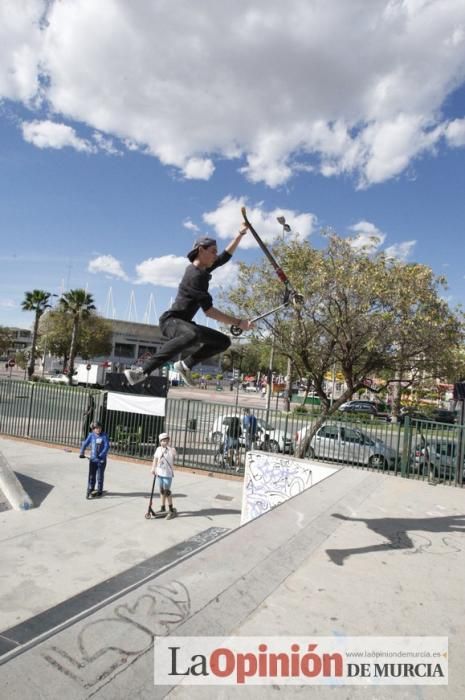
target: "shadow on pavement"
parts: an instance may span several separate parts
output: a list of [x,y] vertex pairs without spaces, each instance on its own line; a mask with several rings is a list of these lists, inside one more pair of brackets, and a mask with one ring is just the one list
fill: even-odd
[[[450,516],[427,518],[359,518],[346,516],[338,513],[333,513],[332,517],[349,522],[358,522],[363,523],[376,534],[384,538],[385,542],[368,546],[345,549],[330,549],[326,550],[329,557],[335,564],[342,566],[346,558],[353,555],[402,549],[409,550],[405,553],[414,554],[424,551],[433,544],[429,538],[421,534],[416,536],[420,543],[413,541],[410,535],[414,533],[441,533],[446,534],[460,533],[465,534],[465,515]],[[445,554],[450,547],[457,550],[465,549],[465,537],[462,543],[455,539],[453,543],[447,542],[445,536],[442,540]]]
[[[105,497],[111,496],[120,497],[139,497],[149,499],[150,497],[150,490],[139,492],[125,492],[105,491]],[[186,498],[188,495],[181,493],[173,493],[173,499],[178,498]],[[158,498],[159,494],[158,490],[155,490],[154,495],[154,499]]]
[[17,472],[15,472],[17,477],[27,494],[29,495],[33,502],[34,507],[39,507],[54,487],[53,485],[47,483]]
[[204,516],[209,517],[221,515],[241,514],[241,510],[237,509],[207,508],[205,509],[194,510],[188,511],[182,511],[178,512],[178,517],[193,517]]

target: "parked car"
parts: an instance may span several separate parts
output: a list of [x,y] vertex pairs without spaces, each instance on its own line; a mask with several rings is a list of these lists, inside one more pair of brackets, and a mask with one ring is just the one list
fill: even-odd
[[373,415],[377,415],[378,411],[376,403],[372,401],[366,400],[352,400],[343,404],[339,407],[339,411],[347,413],[365,413]]
[[[395,450],[388,446],[381,440],[373,437],[357,429],[338,423],[322,425],[311,439],[306,454],[309,458],[327,459],[350,463],[362,464],[378,468],[395,468],[397,454]],[[296,434],[295,446],[296,450],[302,443],[311,426],[306,426]]]
[[[444,439],[435,439],[419,442],[413,449],[410,462],[410,471],[428,475],[430,467],[436,479],[451,480],[455,478],[458,450],[459,446],[457,441]],[[463,467],[465,474],[465,453]]]
[[438,408],[433,410],[430,415],[431,415],[430,420],[437,422],[452,424],[456,423],[456,416],[455,412],[447,409]]
[[414,409],[410,409],[405,410],[401,410],[397,420],[400,425],[404,425],[407,415],[411,421],[432,421],[431,417],[420,411]]
[[[257,418],[257,432],[255,444],[258,450],[266,449],[271,452],[291,452],[293,443],[291,435],[280,429],[276,429],[273,425],[266,423],[262,418]],[[218,417],[214,422],[207,439],[216,444],[222,441],[227,427],[235,416],[231,414]],[[239,439],[240,445],[245,446],[245,436],[244,432]]]
[[[50,383],[67,384],[69,384],[69,376],[66,374],[61,374],[53,375],[47,378]],[[76,377],[73,377],[72,381],[72,385],[77,385],[78,381]]]

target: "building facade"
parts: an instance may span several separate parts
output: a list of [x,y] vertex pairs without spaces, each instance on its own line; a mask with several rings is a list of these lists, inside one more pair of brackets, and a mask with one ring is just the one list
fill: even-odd
[[22,328],[12,327],[8,327],[7,329],[12,339],[11,343],[6,352],[2,355],[2,359],[15,358],[16,353],[25,351],[31,348],[32,334],[31,330]]

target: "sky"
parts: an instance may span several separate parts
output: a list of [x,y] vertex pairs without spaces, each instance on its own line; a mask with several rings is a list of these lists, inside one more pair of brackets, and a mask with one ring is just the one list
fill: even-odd
[[[252,223],[267,243],[283,233],[277,217],[283,214],[293,231],[316,247],[325,246],[321,231],[329,227],[358,247],[368,240],[393,258],[426,264],[449,281],[444,296],[452,306],[465,303],[464,229],[465,218],[465,0],[261,0],[130,0],[0,0],[0,325],[30,328],[33,314],[20,310],[25,292],[40,288],[58,296],[69,289],[84,288],[93,296],[99,312],[110,318],[155,323],[174,297],[195,237],[206,234],[217,239],[220,250],[234,237],[241,224],[240,206],[246,205]],[[211,284],[213,298],[234,281],[237,261],[254,262],[263,255],[250,235],[245,237],[230,263],[215,272]]]

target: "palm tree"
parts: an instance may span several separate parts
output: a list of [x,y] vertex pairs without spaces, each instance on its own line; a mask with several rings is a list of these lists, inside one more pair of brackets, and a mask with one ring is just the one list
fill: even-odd
[[28,377],[30,380],[34,372],[39,321],[45,310],[51,306],[49,302],[52,293],[36,289],[31,292],[25,292],[25,298],[21,305],[23,311],[31,311],[35,313],[33,328],[31,347],[27,368]]
[[88,294],[84,289],[74,289],[63,294],[59,300],[59,304],[62,310],[72,316],[73,322],[69,355],[68,374],[68,380],[71,385],[74,370],[74,363],[76,352],[78,337],[80,320],[85,317],[89,316],[92,311],[96,309],[92,295]]

